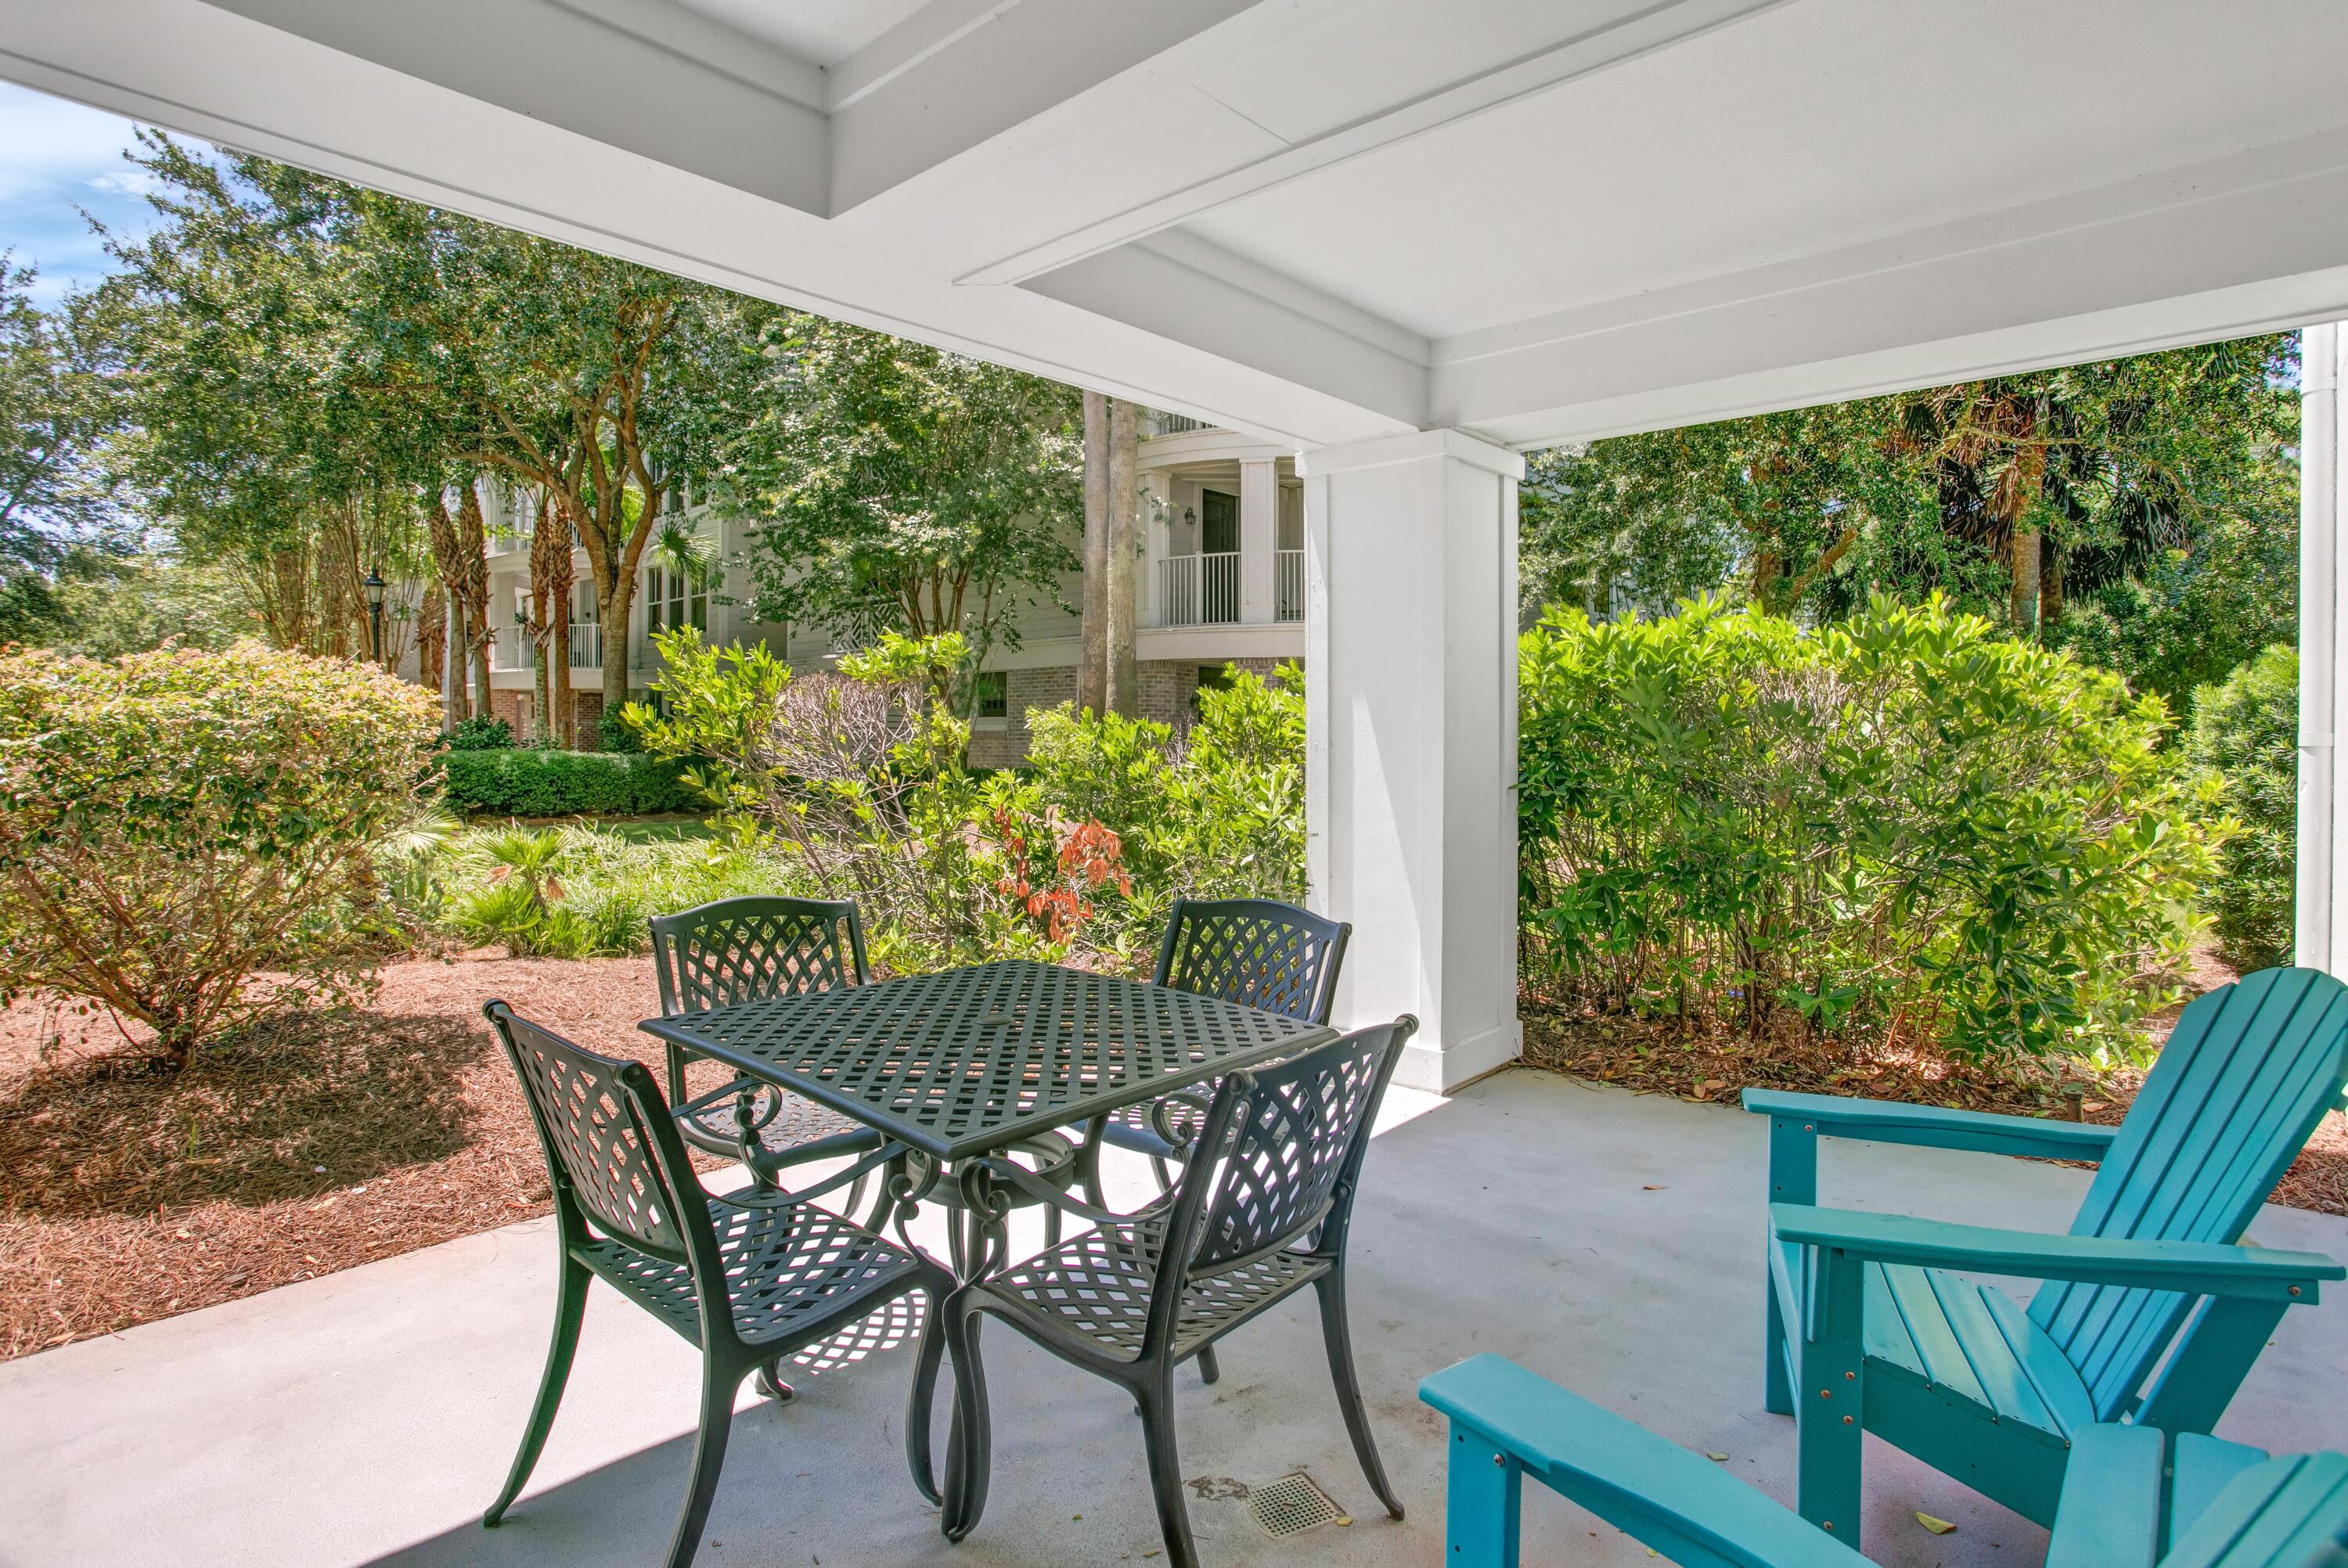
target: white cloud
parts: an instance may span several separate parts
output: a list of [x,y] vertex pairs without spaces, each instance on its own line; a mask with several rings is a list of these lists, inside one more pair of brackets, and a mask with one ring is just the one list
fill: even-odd
[[142,198],[158,189],[160,182],[148,170],[136,168],[88,177],[84,182],[89,189],[112,194]]

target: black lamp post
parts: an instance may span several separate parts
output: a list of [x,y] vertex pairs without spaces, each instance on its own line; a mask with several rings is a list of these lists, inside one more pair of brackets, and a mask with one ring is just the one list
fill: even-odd
[[382,618],[386,585],[377,570],[372,568],[363,582],[371,617],[374,651],[379,664],[384,662],[384,641],[382,632]]

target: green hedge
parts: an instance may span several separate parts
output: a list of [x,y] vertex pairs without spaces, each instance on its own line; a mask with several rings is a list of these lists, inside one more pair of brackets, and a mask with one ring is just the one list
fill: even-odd
[[651,815],[693,811],[706,804],[680,780],[684,763],[642,754],[516,749],[450,752],[444,756],[448,805],[467,813],[521,816],[552,816],[574,815]]
[[1554,610],[1520,641],[1520,859],[1527,979],[1570,1000],[1692,1018],[1708,1016],[1766,1040],[1780,1027],[1945,1045],[1963,1052],[2141,1050],[2141,1020],[2169,999],[2165,981],[2194,932],[2188,910],[2216,864],[2197,783],[2165,738],[2169,720],[2157,699],[2131,697],[2118,678],[1947,608],[1877,601],[1853,619],[1819,630],[1706,600],[1658,620],[1592,623],[1577,610]]

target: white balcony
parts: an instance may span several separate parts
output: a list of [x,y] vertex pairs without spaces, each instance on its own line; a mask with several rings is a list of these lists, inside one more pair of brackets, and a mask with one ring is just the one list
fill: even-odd
[[497,630],[491,641],[490,652],[490,667],[493,671],[511,671],[532,670],[535,666],[534,648],[523,627],[518,624],[510,624]]
[[600,668],[602,663],[602,644],[600,625],[591,622],[574,622],[568,629],[570,650],[569,661],[572,668]]
[[1241,620],[1241,553],[1217,552],[1170,557],[1157,561],[1152,602],[1152,625],[1163,627],[1235,623]]
[[1274,552],[1274,620],[1285,622],[1302,621],[1304,618],[1304,552],[1301,549],[1282,549]]

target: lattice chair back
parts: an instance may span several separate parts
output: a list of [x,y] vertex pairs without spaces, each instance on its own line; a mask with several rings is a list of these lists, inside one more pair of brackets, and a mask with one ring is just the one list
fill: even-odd
[[[1219,1158],[1192,1160],[1169,1237],[1188,1235],[1187,1259],[1169,1256],[1191,1278],[1212,1275],[1301,1239],[1327,1224],[1343,1228],[1375,1112],[1404,1043],[1416,1028],[1416,1019],[1405,1018],[1364,1029],[1274,1066],[1227,1075],[1204,1123],[1200,1148],[1223,1150]],[[1195,1214],[1195,1229],[1183,1232],[1185,1204]]]
[[863,936],[855,902],[753,896],[720,900],[650,921],[662,1009],[668,1016],[779,996],[794,995],[870,982]]
[[[2260,970],[2198,998],[2185,1009],[2121,1125],[2070,1231],[2075,1235],[2236,1244],[2327,1112],[2338,1104],[2348,1071],[2348,986],[2314,969]],[[2133,1409],[2139,1390],[2196,1303],[2196,1296],[2122,1285],[2055,1282],[2040,1288],[2028,1311],[2086,1379],[2099,1419],[2112,1419]]]
[[585,1216],[613,1237],[671,1261],[689,1261],[695,1248],[688,1227],[709,1228],[705,1206],[695,1213],[681,1202],[676,1173],[691,1170],[655,1081],[642,1063],[589,1051],[515,1015],[503,1000],[492,1000],[484,1009],[521,1081],[558,1196],[575,1202]]
[[1320,1023],[1327,1022],[1351,927],[1285,903],[1258,899],[1201,901],[1178,900],[1170,916],[1153,981],[1158,984]]

